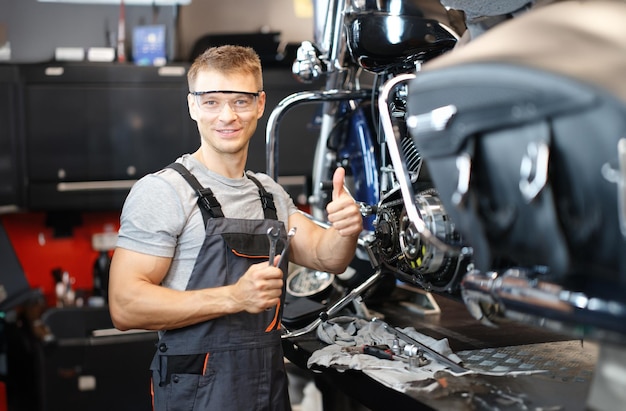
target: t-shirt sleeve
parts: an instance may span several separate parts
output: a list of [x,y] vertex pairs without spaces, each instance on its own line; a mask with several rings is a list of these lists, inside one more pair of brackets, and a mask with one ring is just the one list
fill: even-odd
[[122,208],[117,246],[123,248],[147,254],[163,257],[173,257],[178,237],[184,227],[185,215],[179,195],[171,184],[166,180],[158,175],[151,174],[144,177],[136,182],[131,189]]

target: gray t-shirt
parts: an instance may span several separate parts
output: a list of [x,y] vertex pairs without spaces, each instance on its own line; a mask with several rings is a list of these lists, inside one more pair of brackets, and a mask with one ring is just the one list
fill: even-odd
[[[185,289],[205,236],[205,231],[202,216],[197,203],[197,196],[191,187],[177,171],[168,168],[145,176],[134,184],[123,206],[117,246],[141,253],[172,258],[170,269],[163,281],[163,285],[170,288],[181,290]],[[225,217],[248,219],[264,219],[263,211],[257,186],[247,177],[229,179],[208,170],[191,155],[186,154],[175,161],[183,164],[196,178],[202,186],[210,188],[221,205]],[[254,175],[273,196],[278,218],[288,228],[288,216],[298,211],[288,193],[278,184],[265,174],[255,173]]]

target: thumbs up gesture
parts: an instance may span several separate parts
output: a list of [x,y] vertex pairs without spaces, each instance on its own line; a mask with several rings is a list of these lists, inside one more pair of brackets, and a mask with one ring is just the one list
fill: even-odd
[[348,191],[344,188],[345,171],[341,166],[334,171],[333,180],[332,201],[327,205],[326,210],[328,215],[328,219],[334,229],[342,236],[348,237],[357,236],[361,232],[363,227],[362,222],[362,218],[359,207]]

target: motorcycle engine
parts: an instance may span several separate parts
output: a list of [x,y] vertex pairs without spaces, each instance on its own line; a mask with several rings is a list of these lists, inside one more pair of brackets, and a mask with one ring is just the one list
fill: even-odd
[[[400,190],[396,188],[388,193],[381,201],[377,209],[374,234],[375,240],[371,242],[369,250],[373,261],[391,272],[401,281],[416,285],[427,291],[457,293],[459,283],[466,266],[461,258],[449,256],[443,251],[423,240],[415,226],[408,218]],[[415,195],[415,201],[420,217],[431,232],[439,238],[449,243],[458,243],[459,236],[444,209],[441,201],[434,190],[427,189]]]

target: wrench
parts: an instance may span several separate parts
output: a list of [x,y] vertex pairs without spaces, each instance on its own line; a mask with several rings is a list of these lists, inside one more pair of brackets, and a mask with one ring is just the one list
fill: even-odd
[[276,251],[276,245],[279,238],[279,230],[274,228],[275,227],[270,227],[267,232],[267,236],[269,240],[270,244],[269,253],[269,264],[273,266],[273,262],[275,257]]
[[[270,227],[267,231],[267,235],[270,243],[269,254],[269,259],[268,261],[270,266],[273,266],[273,262],[275,258],[276,249],[276,245],[279,238],[279,230],[274,228],[275,227]],[[292,235],[293,228],[288,234],[287,242],[291,236],[288,235],[294,236]],[[284,255],[284,249],[279,260],[282,261],[282,255]],[[266,311],[268,311],[272,308],[266,308]],[[285,250],[288,245],[288,241],[285,248]],[[295,230],[294,233],[295,235]]]
[[295,235],[297,228],[298,227],[292,227],[289,231],[287,235],[287,237],[284,248],[280,256],[277,266],[280,266],[282,262],[284,257],[287,253],[290,245],[291,238]]

